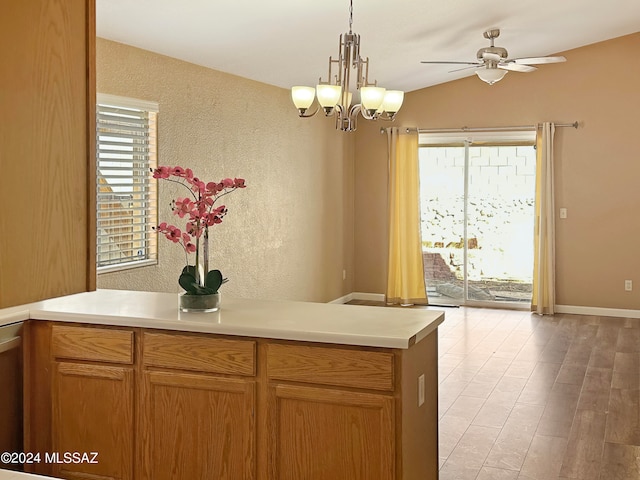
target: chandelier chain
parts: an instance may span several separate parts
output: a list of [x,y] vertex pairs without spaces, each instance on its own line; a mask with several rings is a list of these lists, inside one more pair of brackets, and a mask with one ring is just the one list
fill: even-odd
[[350,11],[349,24],[349,32],[351,35],[352,31],[353,15],[353,0],[350,0],[350,6],[349,13]]

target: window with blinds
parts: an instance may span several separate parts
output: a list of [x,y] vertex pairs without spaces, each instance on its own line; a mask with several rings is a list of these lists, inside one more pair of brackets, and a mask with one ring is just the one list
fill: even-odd
[[157,263],[157,234],[152,230],[157,222],[157,181],[150,176],[150,168],[157,167],[157,150],[156,139],[158,107],[156,103],[98,93],[96,128],[97,182],[97,266],[100,273]]

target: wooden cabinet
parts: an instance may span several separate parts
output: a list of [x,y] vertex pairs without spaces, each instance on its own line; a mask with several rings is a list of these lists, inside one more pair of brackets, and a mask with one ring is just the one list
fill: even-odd
[[391,392],[395,389],[394,378],[394,357],[392,353],[372,350],[361,350],[347,349],[334,346],[330,347],[275,343],[267,345],[267,370],[269,379],[365,389],[378,390]]
[[[401,350],[331,345],[303,344],[295,342],[268,342],[264,349],[266,357],[266,375],[269,387],[267,411],[269,429],[268,480],[318,479],[383,480],[438,480],[437,407],[437,332],[433,333],[410,348]],[[425,381],[424,403],[418,403],[418,379],[423,374]]]
[[322,388],[282,385],[272,385],[269,397],[270,433],[269,478],[275,480],[327,480],[395,480],[395,451],[394,400],[392,396]]
[[[99,452],[98,464],[38,465],[35,473],[51,474],[69,479],[224,480],[438,480],[437,419],[437,340],[435,332],[408,349],[384,349],[152,330],[40,322],[31,322],[27,337],[29,351],[27,446],[39,451]],[[418,405],[418,377],[425,375],[424,404]]]
[[142,420],[142,470],[139,478],[151,480],[206,479],[250,480],[254,478],[254,459],[255,385],[252,381],[230,378],[218,378],[207,375],[152,371],[144,373],[144,396]]
[[209,336],[154,333],[144,332],[143,337],[143,381],[141,435],[142,459],[141,479],[156,480],[198,479],[251,480],[255,478],[255,341],[221,339]]
[[273,343],[267,346],[267,375],[270,381],[268,406],[269,426],[269,480],[323,480],[329,478],[337,480],[395,480],[395,441],[394,356],[390,352],[366,351],[333,347]]
[[[60,454],[54,465],[54,475],[63,478],[92,480],[103,479],[120,479],[125,480],[133,478],[134,424],[134,373],[132,368],[110,366],[78,364],[64,361],[55,363],[53,386],[53,452]],[[87,455],[86,462],[75,463],[72,457],[67,464],[64,455],[76,452]]]
[[[134,437],[134,417],[135,385],[133,363],[133,331],[54,325],[52,331],[53,376],[52,381],[52,451],[58,455],[52,463],[53,474],[63,478],[92,480],[103,479],[133,479]],[[80,457],[78,462],[73,456],[76,452]]]
[[52,349],[53,357],[59,359],[71,359],[83,361],[91,361],[111,363],[133,364],[134,332],[130,330],[125,330],[58,325],[54,325],[52,333]]
[[144,350],[143,357],[143,362],[146,367],[153,367],[184,370],[218,374],[226,374],[244,376],[255,376],[255,341],[224,339],[207,335],[190,335],[144,332],[143,337]]

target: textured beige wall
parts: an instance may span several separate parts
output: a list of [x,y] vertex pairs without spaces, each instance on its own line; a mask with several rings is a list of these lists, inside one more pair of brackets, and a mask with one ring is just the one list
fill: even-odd
[[[541,66],[536,72],[526,74],[511,72],[499,83],[489,87],[475,76],[409,93],[395,123],[399,126],[429,128],[527,125],[545,121],[567,122],[580,121],[580,129],[560,128],[556,136],[556,207],[568,208],[568,219],[556,221],[557,289],[557,304],[630,309],[640,309],[640,254],[637,247],[640,234],[640,164],[635,141],[640,130],[640,33],[565,52],[567,63]],[[386,265],[386,195],[387,181],[386,136],[379,134],[380,124],[361,126],[356,139],[355,188],[355,291],[381,293],[385,291]],[[624,292],[624,279],[633,279],[634,292]]]
[[[353,136],[335,130],[332,121],[321,116],[305,120],[298,118],[287,90],[266,85],[103,39],[97,39],[97,91],[159,102],[159,164],[191,167],[202,179],[217,181],[224,177],[244,177],[249,187],[226,197],[229,213],[222,224],[214,228],[211,243],[211,265],[220,269],[230,280],[221,291],[234,296],[312,301],[329,301],[352,291],[353,253]],[[180,247],[159,239],[159,265],[98,276],[98,288],[108,288],[178,292],[177,278],[184,264],[184,255]],[[159,209],[161,221],[171,219],[168,204],[174,194],[161,182]],[[347,280],[343,281],[342,268],[348,271]]]

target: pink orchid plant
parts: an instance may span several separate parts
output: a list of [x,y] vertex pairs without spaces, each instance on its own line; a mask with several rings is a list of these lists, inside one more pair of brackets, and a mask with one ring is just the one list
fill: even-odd
[[[208,270],[208,228],[221,223],[228,210],[225,205],[215,205],[219,200],[237,189],[246,188],[245,180],[241,178],[223,178],[219,183],[211,182],[206,183],[193,175],[192,169],[179,167],[160,166],[153,171],[153,178],[162,179],[182,185],[190,193],[186,196],[174,199],[171,203],[173,214],[187,221],[184,230],[162,221],[155,230],[174,243],[179,244],[185,252],[186,264],[179,278],[179,285],[190,295],[201,295],[217,293],[220,286],[227,281],[218,270]],[[195,252],[195,261],[194,265],[189,265],[189,256]]]

